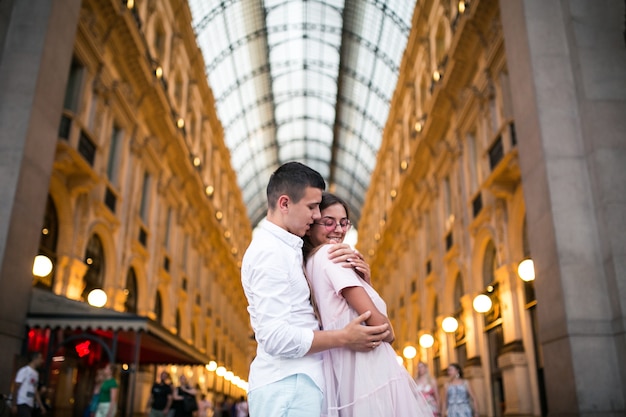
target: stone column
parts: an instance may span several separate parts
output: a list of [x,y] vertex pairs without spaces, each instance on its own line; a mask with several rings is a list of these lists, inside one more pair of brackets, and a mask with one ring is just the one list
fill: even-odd
[[506,404],[505,414],[517,416],[529,416],[533,415],[534,405],[532,392],[530,384],[528,366],[527,356],[524,351],[524,347],[521,341],[516,341],[505,344],[504,348],[497,360],[498,366],[502,372],[503,384],[505,393],[504,396]]
[[626,48],[624,36],[625,1],[621,0],[572,0],[554,1],[532,0],[504,0],[500,2],[507,62],[510,75],[521,170],[526,204],[530,249],[536,268],[536,287],[539,336],[543,354],[548,412],[550,416],[623,416],[626,411],[626,350],[624,346],[626,277],[626,169]]
[[2,2],[0,18],[2,25],[0,53],[0,283],[0,355],[3,359],[0,363],[0,392],[8,392],[10,381],[14,371],[14,359],[20,352],[25,335],[24,322],[28,307],[32,285],[32,262],[37,252],[57,139],[57,134],[80,8],[80,0],[55,0],[49,1],[22,0]]
[[540,408],[533,400],[530,379],[531,375],[528,365],[528,353],[525,349],[519,314],[520,310],[518,303],[519,296],[516,292],[516,280],[518,280],[514,264],[507,264],[498,269],[499,295],[501,307],[504,346],[497,359],[498,367],[502,373],[505,403],[505,415],[524,416],[532,416],[534,410]]

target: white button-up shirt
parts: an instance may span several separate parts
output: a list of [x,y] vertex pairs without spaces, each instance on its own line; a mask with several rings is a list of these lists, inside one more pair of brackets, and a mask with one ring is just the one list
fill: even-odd
[[298,373],[308,375],[322,391],[324,386],[321,353],[306,355],[312,344],[314,331],[320,328],[310,301],[310,289],[303,272],[302,251],[302,239],[267,220],[263,220],[255,233],[254,237],[243,258],[241,273],[242,285],[248,301],[248,310],[252,327],[258,344],[256,357],[250,366],[249,391]]

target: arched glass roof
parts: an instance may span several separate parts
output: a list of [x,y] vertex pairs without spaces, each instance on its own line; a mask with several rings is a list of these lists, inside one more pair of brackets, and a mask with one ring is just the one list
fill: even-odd
[[267,209],[265,191],[269,176],[282,163],[293,160],[307,164],[321,173],[331,189],[348,202],[354,222],[358,221],[376,159],[410,28],[416,0],[189,0],[194,28],[205,62],[209,83],[215,95],[218,115],[225,130],[225,139],[251,221],[254,226],[265,216]]

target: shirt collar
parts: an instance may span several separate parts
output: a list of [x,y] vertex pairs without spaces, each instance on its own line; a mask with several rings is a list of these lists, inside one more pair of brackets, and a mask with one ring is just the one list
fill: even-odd
[[277,225],[266,219],[263,219],[260,224],[260,227],[273,235],[282,241],[289,246],[297,249],[301,249],[303,245],[303,241],[301,237],[298,236],[291,233]]

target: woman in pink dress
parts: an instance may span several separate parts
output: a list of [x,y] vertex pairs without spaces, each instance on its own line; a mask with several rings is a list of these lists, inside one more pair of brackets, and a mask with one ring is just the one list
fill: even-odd
[[[374,343],[370,352],[356,352],[346,349],[332,349],[324,352],[325,392],[325,403],[323,416],[356,417],[378,417],[383,416],[406,417],[429,417],[433,414],[409,373],[397,362],[395,350],[389,344],[394,340],[393,329],[385,343]],[[304,239],[303,249],[307,273],[317,305],[324,330],[342,329],[349,322],[369,309],[372,313],[366,325],[390,324],[386,312],[386,304],[370,284],[354,269],[346,268],[328,259],[328,252],[333,243],[341,243],[350,226],[347,204],[331,193],[324,193],[320,207],[321,219],[312,225]]]
[[417,386],[424,396],[430,407],[435,417],[439,417],[439,409],[440,411],[438,388],[436,380],[430,373],[428,369],[428,365],[425,363],[420,361],[418,364],[418,374],[416,380]]

